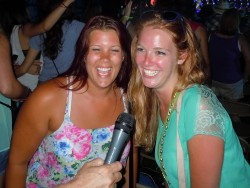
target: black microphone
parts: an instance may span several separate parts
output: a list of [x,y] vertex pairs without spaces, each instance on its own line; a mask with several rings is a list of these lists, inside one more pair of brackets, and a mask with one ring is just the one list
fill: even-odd
[[129,140],[130,134],[133,129],[133,127],[135,120],[133,116],[131,114],[123,112],[118,117],[115,123],[115,126],[110,147],[104,162],[106,164],[110,164],[118,160],[118,158],[123,150],[128,140]]

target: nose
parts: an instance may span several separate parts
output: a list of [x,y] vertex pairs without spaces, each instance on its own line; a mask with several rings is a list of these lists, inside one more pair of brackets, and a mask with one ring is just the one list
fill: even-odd
[[150,52],[148,52],[145,54],[144,63],[146,65],[150,65],[152,61],[152,56]]
[[110,55],[108,51],[107,51],[102,51],[101,56],[101,60],[107,61],[108,59],[109,61]]

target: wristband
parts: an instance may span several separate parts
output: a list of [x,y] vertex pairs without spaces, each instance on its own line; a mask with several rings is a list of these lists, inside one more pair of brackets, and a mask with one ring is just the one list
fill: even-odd
[[133,19],[133,17],[129,16],[122,16],[128,20],[131,19]]
[[61,5],[61,7],[63,7],[67,9],[69,7],[67,6],[62,2]]

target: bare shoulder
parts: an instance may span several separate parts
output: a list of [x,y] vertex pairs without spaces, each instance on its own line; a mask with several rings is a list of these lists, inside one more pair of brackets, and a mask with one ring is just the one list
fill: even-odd
[[67,91],[62,87],[59,81],[63,81],[63,79],[57,79],[57,78],[49,81],[38,86],[32,94],[28,97],[27,101],[24,102],[18,115],[17,122],[17,126],[18,124],[25,125],[30,125],[39,132],[44,131],[44,134],[48,134],[58,129],[63,119],[64,114],[67,95]]
[[36,103],[36,105],[42,106],[47,105],[51,106],[51,105],[60,103],[61,100],[65,100],[66,96],[66,91],[63,87],[62,89],[63,84],[65,84],[65,78],[55,78],[57,79],[53,79],[39,85],[29,97],[27,101],[25,102],[30,103]]
[[204,36],[207,37],[207,32],[206,28],[202,25],[201,25],[197,28],[197,32],[198,32],[200,36]]
[[4,33],[0,31],[0,44],[3,48],[0,49],[4,49],[9,48],[9,44],[8,39]]
[[249,44],[246,37],[242,34],[239,35],[239,39],[241,46],[242,44],[245,45],[249,45]]

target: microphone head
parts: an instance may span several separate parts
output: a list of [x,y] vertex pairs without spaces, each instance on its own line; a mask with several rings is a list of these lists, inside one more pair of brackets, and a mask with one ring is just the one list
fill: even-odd
[[130,134],[133,129],[135,121],[134,117],[130,114],[125,112],[122,112],[118,117],[115,123],[115,129],[122,129],[128,134]]

